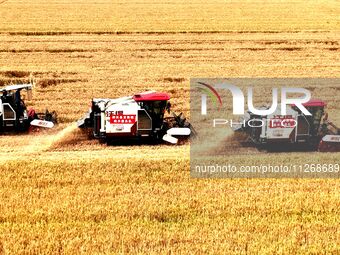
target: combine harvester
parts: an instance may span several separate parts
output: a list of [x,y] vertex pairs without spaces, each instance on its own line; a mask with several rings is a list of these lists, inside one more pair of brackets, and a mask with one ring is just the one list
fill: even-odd
[[80,119],[77,123],[79,128],[88,128],[92,129],[94,137],[110,143],[114,140],[133,138],[147,138],[151,140],[159,141],[163,140],[173,144],[177,144],[180,138],[186,138],[196,133],[192,127],[181,114],[177,115],[173,112],[173,117],[164,117],[166,110],[169,114],[171,105],[169,102],[170,97],[168,94],[151,91],[132,96],[113,99],[93,99],[91,108],[84,118]]
[[[276,149],[288,147],[293,150],[301,147],[310,150],[317,150],[323,152],[335,152],[340,151],[340,129],[336,127],[333,123],[328,120],[328,115],[325,111],[326,103],[321,100],[315,99],[303,104],[305,107],[312,115],[308,116],[301,112],[299,108],[293,105],[287,105],[287,115],[284,116],[280,115],[281,109],[277,109],[273,114],[262,116],[248,112],[240,122],[245,124],[234,127],[234,131],[241,132],[245,132],[253,143],[265,149]],[[268,109],[268,107],[264,107],[261,109]]]
[[24,100],[22,98],[22,91],[27,91],[27,100],[32,100],[32,84],[19,84],[17,85],[11,85],[0,89],[0,134],[4,133],[13,132],[19,132],[36,131],[42,128],[53,128],[57,120],[56,112],[49,113],[47,109],[45,113],[36,113],[34,109],[27,110]]

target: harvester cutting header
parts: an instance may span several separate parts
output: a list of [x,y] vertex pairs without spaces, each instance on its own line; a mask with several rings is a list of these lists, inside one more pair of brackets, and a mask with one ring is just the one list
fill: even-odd
[[78,127],[83,128],[88,128],[92,129],[94,137],[103,140],[110,141],[121,138],[148,138],[156,140],[163,140],[173,144],[178,143],[178,138],[187,137],[195,132],[192,127],[181,114],[177,115],[174,112],[172,117],[164,117],[166,110],[169,114],[171,105],[169,101],[170,96],[165,93],[151,91],[132,95],[134,96],[123,97],[115,99],[93,99],[91,103],[91,108],[84,118],[78,120]]
[[23,132],[39,128],[52,128],[56,122],[56,112],[49,113],[47,109],[45,113],[38,113],[32,108],[28,110],[24,101],[22,97],[24,92],[26,92],[26,100],[32,100],[32,84],[18,84],[4,87],[5,88],[0,89],[0,134],[6,132]]

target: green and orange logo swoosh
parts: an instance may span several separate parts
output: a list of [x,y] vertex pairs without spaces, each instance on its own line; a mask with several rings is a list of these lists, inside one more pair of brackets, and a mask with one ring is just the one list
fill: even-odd
[[211,98],[215,105],[221,108],[223,104],[220,96],[214,87],[206,83],[202,82],[196,82],[198,83],[197,88],[201,91],[203,92]]

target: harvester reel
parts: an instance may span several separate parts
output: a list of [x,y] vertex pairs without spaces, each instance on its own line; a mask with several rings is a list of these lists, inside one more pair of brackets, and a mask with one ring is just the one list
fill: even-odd
[[57,122],[57,113],[54,111],[50,112],[47,110],[46,109],[44,120],[47,121],[53,122],[55,125]]
[[196,134],[197,134],[195,130],[192,126],[183,115],[183,113],[178,114],[178,115],[174,112],[172,112],[172,117],[165,118],[164,120],[166,124],[166,129],[177,128],[177,127],[182,128],[189,128],[191,132],[190,136],[191,138],[196,136]]

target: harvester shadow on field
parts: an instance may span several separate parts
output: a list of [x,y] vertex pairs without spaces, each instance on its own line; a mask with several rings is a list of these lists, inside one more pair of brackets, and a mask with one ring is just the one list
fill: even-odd
[[148,145],[153,146],[151,145],[173,146],[184,145],[189,143],[189,139],[181,140],[175,145],[156,139],[143,138],[127,139],[123,137],[119,139],[98,139],[94,138],[92,129],[86,129],[74,128],[61,137],[63,138],[56,140],[50,148],[50,150],[63,150],[67,149],[78,150],[88,149],[90,148],[98,147],[97,149],[103,146],[106,147],[113,147],[117,146],[130,147],[136,147]]
[[135,147],[147,145],[153,146],[151,145],[173,146],[178,146],[188,144],[190,143],[190,139],[180,139],[177,144],[172,144],[158,139],[142,138],[132,138],[128,139],[120,138],[121,139],[117,138],[115,139],[111,139],[104,141],[99,141],[100,143],[105,144],[108,146],[137,146]]
[[243,155],[251,153],[251,154],[272,153],[302,152],[309,152],[316,151],[316,148],[312,146],[304,144],[285,144],[261,145],[256,145],[246,134],[236,132],[232,132],[231,134],[222,139],[217,143],[213,146],[206,150],[205,152],[211,155]]
[[314,146],[307,144],[271,144],[273,145],[268,145],[265,147],[258,147],[258,149],[269,153],[271,152],[274,153],[278,153],[297,152],[310,152],[317,151],[317,146],[314,145]]

